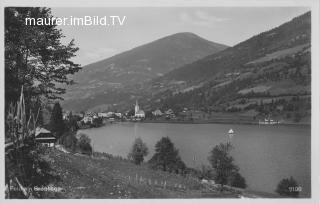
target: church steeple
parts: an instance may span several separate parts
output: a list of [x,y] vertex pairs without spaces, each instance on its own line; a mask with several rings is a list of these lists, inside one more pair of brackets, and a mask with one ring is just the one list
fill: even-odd
[[135,109],[135,113],[136,115],[139,110],[139,107],[138,102],[136,99]]

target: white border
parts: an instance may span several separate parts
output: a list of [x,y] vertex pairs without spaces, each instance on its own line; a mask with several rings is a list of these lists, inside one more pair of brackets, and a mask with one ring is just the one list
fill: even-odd
[[[27,6],[31,7],[35,6],[58,7],[311,7],[312,23],[312,102],[312,131],[311,146],[312,150],[311,155],[311,168],[312,190],[311,199],[160,199],[112,200],[108,199],[100,200],[96,199],[91,201],[97,202],[130,203],[134,202],[141,203],[150,203],[148,202],[158,203],[167,202],[174,203],[178,202],[189,203],[199,202],[204,203],[211,203],[215,202],[224,203],[276,203],[280,202],[287,203],[320,203],[319,199],[320,167],[319,169],[320,157],[320,135],[319,128],[320,120],[319,116],[320,112],[320,90],[319,37],[319,0],[228,0],[153,0],[68,0],[70,1],[62,0],[1,0],[0,4],[1,8],[0,13],[0,34],[2,39],[0,43],[1,57],[0,64],[2,73],[0,75],[1,87],[0,92],[1,96],[0,111],[1,118],[0,123],[1,134],[0,141],[2,152],[4,152],[4,123],[4,60],[4,7],[9,6]],[[18,202],[37,203],[50,202],[48,203],[61,202],[69,202],[86,203],[89,201],[84,199],[50,200],[4,200],[4,180],[1,179],[0,186],[0,197],[3,202],[14,203]],[[4,154],[0,154],[0,160],[2,161],[0,179],[4,177]]]

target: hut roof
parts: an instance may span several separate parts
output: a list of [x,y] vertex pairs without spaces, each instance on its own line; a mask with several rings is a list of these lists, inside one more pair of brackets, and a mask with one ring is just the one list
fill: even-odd
[[39,134],[50,134],[52,133],[48,130],[44,128],[37,127],[35,133],[36,138]]

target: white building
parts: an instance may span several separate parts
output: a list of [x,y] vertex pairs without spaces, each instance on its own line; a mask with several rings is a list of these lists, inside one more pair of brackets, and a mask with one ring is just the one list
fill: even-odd
[[93,123],[93,117],[89,116],[85,116],[82,120],[84,123],[89,123],[87,122]]
[[115,113],[115,117],[116,116],[120,118],[122,117],[122,113]]
[[166,111],[165,112],[166,115],[170,115],[174,114],[173,110],[171,109],[169,109]]
[[98,117],[104,117],[102,118],[108,117],[108,114],[103,112],[99,112],[101,113],[98,113]]
[[141,109],[140,108],[138,104],[138,101],[136,101],[135,108],[135,117],[138,118],[145,118],[145,112]]
[[108,112],[106,117],[109,118],[109,117],[113,117],[114,116],[114,112]]
[[164,113],[160,112],[162,111],[158,109],[154,111],[151,113],[155,116],[160,116]]

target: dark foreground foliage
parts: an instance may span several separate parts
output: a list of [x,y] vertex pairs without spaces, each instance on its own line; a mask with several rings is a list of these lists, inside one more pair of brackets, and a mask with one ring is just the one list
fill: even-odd
[[182,173],[186,170],[186,166],[179,155],[179,153],[172,142],[171,141],[169,137],[162,137],[161,140],[156,143],[155,148],[155,153],[151,159],[150,158],[149,162],[152,168],[177,173]]
[[287,197],[299,197],[299,191],[297,191],[297,188],[299,188],[299,186],[296,180],[292,177],[288,178],[286,178],[281,180],[278,185],[276,191],[279,195]]

